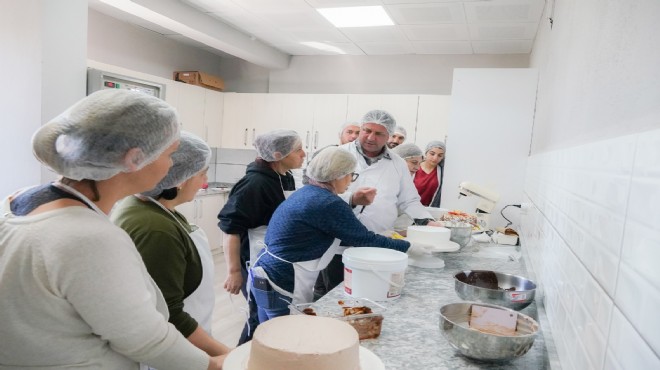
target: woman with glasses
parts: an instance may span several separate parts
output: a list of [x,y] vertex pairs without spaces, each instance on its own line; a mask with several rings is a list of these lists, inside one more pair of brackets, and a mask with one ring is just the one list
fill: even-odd
[[357,219],[350,206],[337,195],[347,190],[352,181],[356,180],[359,175],[354,172],[356,165],[355,157],[345,150],[338,147],[328,147],[319,152],[310,163],[307,169],[309,184],[296,192],[279,206],[273,215],[266,234],[264,249],[251,269],[249,283],[258,308],[260,323],[275,317],[289,314],[289,304],[307,303],[313,301],[313,288],[320,270],[326,267],[337,251],[340,243],[357,247],[381,247],[406,252],[412,249],[409,242],[402,240],[395,240],[371,232]]

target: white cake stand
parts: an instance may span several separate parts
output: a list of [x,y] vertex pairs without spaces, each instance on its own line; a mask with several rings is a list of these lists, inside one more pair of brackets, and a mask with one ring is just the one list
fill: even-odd
[[[224,361],[223,366],[223,370],[245,370],[247,369],[251,346],[251,342],[247,342],[231,351]],[[360,370],[385,370],[384,364],[378,356],[368,349],[362,346],[359,347]]]

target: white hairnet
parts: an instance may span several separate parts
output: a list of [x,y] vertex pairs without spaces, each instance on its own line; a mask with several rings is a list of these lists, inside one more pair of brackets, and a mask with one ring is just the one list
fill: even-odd
[[336,146],[329,146],[317,153],[307,167],[307,176],[315,181],[323,183],[338,179],[351,173],[355,170],[356,164],[356,160],[354,156],[346,150]]
[[413,143],[406,143],[399,145],[394,148],[390,150],[398,155],[404,159],[419,156],[419,157],[423,156],[422,150],[418,146]]
[[352,121],[347,121],[349,122],[345,122],[341,127],[339,133],[341,135],[345,129],[349,126],[355,126],[359,128],[360,124],[358,122]]
[[396,126],[394,130],[394,133],[398,133],[402,135],[405,138],[407,138],[407,133],[405,128],[401,126]]
[[296,149],[296,146],[302,143],[301,139],[297,132],[290,130],[278,129],[259,135],[255,138],[254,143],[258,156],[268,162],[273,162],[281,160],[287,156]]
[[368,112],[362,117],[361,124],[372,123],[379,124],[385,127],[390,135],[394,132],[394,129],[396,125],[395,119],[387,112],[383,110],[373,110]]
[[432,141],[427,144],[426,148],[424,154],[433,148],[439,148],[443,150],[444,151],[446,151],[446,147],[444,142],[436,140],[437,141]]
[[105,180],[119,173],[141,168],[153,161],[179,138],[179,121],[175,109],[161,99],[138,92],[115,89],[108,89],[96,92],[82,99],[64,112],[40,128],[32,137],[33,151],[37,159],[62,176],[76,180]]
[[188,132],[182,131],[178,148],[171,156],[173,164],[166,175],[155,188],[142,194],[149,196],[154,197],[160,194],[164,190],[172,188],[184,182],[207,167],[211,158],[211,148],[200,138]]

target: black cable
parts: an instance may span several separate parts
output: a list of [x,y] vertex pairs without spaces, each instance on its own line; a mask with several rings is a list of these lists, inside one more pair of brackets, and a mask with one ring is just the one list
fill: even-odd
[[511,206],[518,207],[516,208],[521,208],[521,205],[519,204],[509,204],[511,205],[507,205],[501,209],[500,213],[503,218],[508,222],[505,226],[505,230],[508,226],[512,224],[512,223],[509,219],[504,216],[503,211],[507,208]]

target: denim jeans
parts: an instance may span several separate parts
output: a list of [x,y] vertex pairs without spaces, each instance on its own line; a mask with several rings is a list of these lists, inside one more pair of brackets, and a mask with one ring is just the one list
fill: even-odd
[[265,291],[263,288],[263,284],[259,284],[259,287],[255,286],[255,282],[254,279],[250,279],[251,285],[250,290],[251,294],[255,300],[257,306],[259,322],[262,323],[268,320],[276,317],[288,315],[290,314],[290,310],[289,306],[292,300],[293,299],[274,290],[269,285]]

